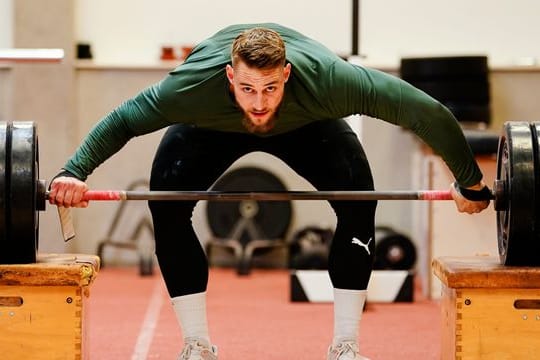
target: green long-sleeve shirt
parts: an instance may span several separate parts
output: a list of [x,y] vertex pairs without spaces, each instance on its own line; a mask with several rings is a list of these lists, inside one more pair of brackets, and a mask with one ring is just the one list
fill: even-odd
[[257,26],[267,27],[278,32],[285,42],[287,60],[292,66],[292,73],[285,87],[285,93],[275,126],[270,132],[260,136],[270,136],[288,131],[318,120],[342,118],[354,114],[365,114],[410,129],[444,159],[460,185],[468,187],[479,182],[482,176],[471,151],[454,116],[437,101],[398,78],[376,70],[354,65],[343,60],[321,44],[291,29],[275,24],[246,24],[229,26],[196,46],[186,60],[161,81],[147,88],[133,98],[126,101],[96,124],[63,168],[84,180],[99,165],[119,150],[133,137],[149,133],[176,123],[192,124],[198,127],[233,132],[247,132],[241,121],[243,115],[230,92],[224,67],[231,62],[230,50],[233,40],[243,30]]

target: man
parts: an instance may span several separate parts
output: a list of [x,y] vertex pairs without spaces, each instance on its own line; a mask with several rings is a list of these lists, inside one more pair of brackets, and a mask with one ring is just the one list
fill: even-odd
[[[130,138],[169,126],[155,154],[150,183],[151,190],[206,190],[239,157],[253,151],[264,151],[280,158],[319,190],[370,190],[374,188],[370,167],[358,139],[342,118],[352,114],[366,114],[410,129],[442,156],[455,176],[458,186],[451,190],[459,212],[475,213],[487,208],[489,201],[479,199],[488,190],[482,181],[482,175],[456,120],[449,111],[432,98],[395,77],[348,63],[317,42],[293,30],[274,24],[229,26],[198,45],[183,63],[164,79],[118,107],[95,126],[51,185],[50,202],[62,206],[86,207],[89,203],[80,200],[87,187],[84,181],[95,168],[121,148]],[[206,316],[206,288],[208,280],[208,263],[203,249],[193,230],[190,218],[196,203],[191,201],[149,202],[154,224],[157,258],[186,342],[179,359],[217,359],[217,348],[211,344]],[[360,322],[373,262],[375,201],[330,201],[337,218],[337,225],[329,256],[329,272],[334,289],[334,337],[327,354],[329,360],[367,359],[360,355],[358,340]]]

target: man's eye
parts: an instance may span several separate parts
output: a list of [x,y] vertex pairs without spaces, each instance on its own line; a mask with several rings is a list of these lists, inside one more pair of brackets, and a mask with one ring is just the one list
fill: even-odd
[[249,87],[244,87],[243,86],[242,91],[246,93],[250,93],[253,92],[253,89]]
[[276,88],[275,86],[269,86],[271,87],[267,87],[266,90],[268,92],[273,92],[277,89]]

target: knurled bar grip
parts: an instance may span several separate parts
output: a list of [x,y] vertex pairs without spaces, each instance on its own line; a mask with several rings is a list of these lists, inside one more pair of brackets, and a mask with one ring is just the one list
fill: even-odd
[[122,191],[108,190],[104,191],[96,190],[90,190],[84,194],[83,199],[88,201],[95,200],[110,200],[114,201],[131,200],[193,200],[231,201],[248,200],[279,201],[294,200],[348,200],[352,201],[361,200],[453,200],[449,190],[444,191],[440,190],[412,191],[298,191],[276,192],[232,192],[210,191]]

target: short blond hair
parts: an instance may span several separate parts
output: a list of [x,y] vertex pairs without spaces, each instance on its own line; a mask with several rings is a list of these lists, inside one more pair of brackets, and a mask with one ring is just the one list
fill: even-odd
[[254,67],[260,69],[267,69],[285,65],[286,60],[285,47],[284,41],[277,32],[266,28],[257,27],[245,31],[238,35],[234,41],[232,47],[231,55],[233,67],[240,60],[250,67]]

